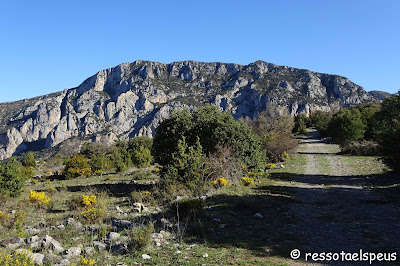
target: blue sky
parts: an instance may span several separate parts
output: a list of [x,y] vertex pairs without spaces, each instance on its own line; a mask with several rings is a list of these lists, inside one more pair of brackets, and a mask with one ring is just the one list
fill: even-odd
[[400,88],[399,78],[400,74],[400,1],[338,0],[326,0],[224,1],[187,1],[88,1],[39,1],[2,1],[0,7],[0,102],[16,100],[45,94],[77,86],[85,79],[102,69],[112,67],[123,62],[130,62],[140,59],[169,63],[173,61],[189,60],[231,62],[245,64],[258,60],[344,76],[368,90],[381,90],[396,93]]

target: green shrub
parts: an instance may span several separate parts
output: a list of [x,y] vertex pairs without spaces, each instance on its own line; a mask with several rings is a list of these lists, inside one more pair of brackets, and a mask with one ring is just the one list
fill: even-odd
[[125,171],[128,167],[130,165],[131,161],[130,155],[126,153],[126,149],[125,151],[122,147],[113,147],[110,156],[109,155],[110,160],[115,168],[117,172],[121,172]]
[[202,147],[198,139],[195,146],[188,146],[188,145],[184,136],[181,141],[179,139],[177,149],[172,155],[171,163],[166,166],[163,170],[161,177],[161,183],[167,185],[171,185],[178,183],[185,185],[188,189],[197,194],[202,193],[205,185],[205,157],[202,151]]
[[138,136],[140,137],[136,137],[129,140],[127,146],[128,144],[128,150],[131,152],[139,150],[139,148],[143,146],[143,147],[148,149],[151,150],[152,148],[153,143],[153,139],[146,136]]
[[153,158],[149,149],[143,146],[141,146],[137,149],[139,150],[134,150],[132,154],[132,160],[133,164],[139,168],[146,167],[150,166],[150,164]]
[[22,165],[26,167],[35,167],[36,165],[36,163],[33,152],[28,152],[25,156],[22,161]]
[[191,220],[196,221],[197,218],[203,213],[204,209],[204,204],[202,200],[197,198],[193,198],[195,199],[187,199],[176,202],[176,204],[171,206],[172,210],[173,211],[177,211],[177,214],[179,214],[179,218],[183,220]]
[[107,157],[103,154],[101,153],[97,155],[95,154],[93,154],[91,159],[90,160],[90,166],[93,172],[97,174],[101,174],[102,173],[106,170],[111,168],[111,163],[108,157]]
[[310,124],[309,119],[305,114],[300,114],[295,117],[295,118],[293,130],[293,133],[302,134],[306,134],[307,132],[307,128],[309,124]]
[[92,171],[88,160],[81,154],[75,154],[74,156],[66,161],[65,166],[63,173],[63,174],[66,179],[70,179],[75,178],[81,176],[90,176],[92,175]]
[[355,109],[342,109],[337,113],[333,116],[329,124],[328,130],[328,134],[341,146],[342,150],[347,149],[349,145],[353,142],[360,140],[364,137],[364,133],[366,128],[366,124],[364,124],[361,118],[361,114],[359,110]]
[[97,143],[89,142],[85,142],[82,146],[80,152],[80,154],[84,155],[86,158],[90,159],[95,155],[105,154],[109,153],[109,151],[110,147],[107,145],[103,143]]
[[134,227],[127,231],[129,239],[128,242],[128,248],[133,252],[140,251],[144,249],[149,245],[151,240],[151,236],[154,232],[154,224],[149,222],[146,226],[142,224],[138,226],[134,226]]
[[8,161],[0,165],[0,193],[13,197],[19,196],[23,190],[24,185],[26,180],[29,179],[28,173],[25,168],[21,165],[21,163],[17,161],[15,157],[11,157]]
[[319,132],[322,137],[327,137],[328,135],[328,128],[330,121],[332,118],[332,113],[318,110],[310,114],[310,121],[311,125],[315,127]]
[[382,103],[381,110],[375,114],[375,133],[376,139],[379,145],[379,149],[382,156],[383,162],[396,172],[400,172],[400,97],[399,93],[392,97],[385,99]]
[[261,144],[260,139],[245,122],[235,120],[229,112],[221,112],[218,107],[211,105],[208,105],[197,108],[192,114],[186,109],[173,112],[170,118],[163,121],[156,130],[153,146],[153,151],[156,162],[166,166],[172,162],[172,155],[178,150],[178,142],[184,137],[189,146],[195,146],[198,138],[205,154],[215,152],[218,147],[229,146],[235,156],[248,165],[251,166],[257,165],[261,158]]

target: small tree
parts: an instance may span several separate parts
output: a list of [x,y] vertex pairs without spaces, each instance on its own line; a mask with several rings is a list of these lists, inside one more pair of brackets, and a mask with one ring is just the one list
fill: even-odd
[[171,163],[166,166],[161,180],[162,183],[168,185],[172,185],[177,183],[181,183],[185,186],[195,194],[201,193],[204,187],[205,183],[205,157],[202,151],[202,147],[198,138],[194,146],[188,146],[188,145],[184,136],[182,139],[178,141],[178,146],[176,152],[173,153]]
[[143,146],[140,146],[138,150],[134,150],[132,156],[132,160],[133,164],[137,166],[138,168],[147,167],[149,166],[153,158],[149,149]]
[[86,176],[91,176],[92,172],[91,168],[87,159],[81,154],[76,154],[71,158],[66,161],[65,166],[63,173],[66,179],[76,178],[77,177],[85,175]]
[[383,162],[387,164],[390,168],[397,172],[400,172],[400,97],[399,93],[395,96],[391,97],[384,100],[380,111],[376,113],[374,120],[376,124],[375,127],[375,131],[376,139],[379,145],[382,156]]
[[0,193],[3,194],[8,195],[12,197],[16,197],[20,195],[23,189],[25,182],[28,178],[25,171],[20,162],[17,161],[15,157],[11,157],[7,162],[0,166]]
[[101,153],[97,155],[95,154],[93,154],[91,159],[90,162],[91,170],[95,173],[102,173],[104,170],[112,168],[111,167],[111,163],[107,157],[103,154]]
[[311,125],[315,127],[319,132],[322,137],[327,137],[328,135],[328,128],[330,121],[332,118],[332,113],[318,110],[318,111],[313,112],[310,116],[310,121]]
[[153,141],[153,139],[146,136],[139,136],[129,140],[127,145],[130,152],[137,151],[142,146],[150,150],[152,149]]
[[307,132],[307,127],[309,123],[309,118],[304,114],[299,114],[299,115],[295,117],[293,132],[293,133],[302,134],[306,134]]
[[359,110],[355,109],[343,109],[336,113],[333,117],[329,125],[328,130],[330,136],[331,136],[338,142],[342,149],[346,149],[352,142],[357,141],[363,138],[366,127],[361,118],[361,114]]
[[26,167],[35,167],[36,165],[36,163],[33,152],[28,152],[25,156],[22,161],[22,165]]

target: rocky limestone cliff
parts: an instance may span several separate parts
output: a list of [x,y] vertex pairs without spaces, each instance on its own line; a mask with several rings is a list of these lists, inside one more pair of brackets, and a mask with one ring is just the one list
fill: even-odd
[[289,111],[292,115],[300,113],[309,113],[314,110],[329,110],[373,101],[374,98],[357,85],[346,78],[335,75],[325,74],[258,61],[247,65],[241,65],[230,63],[207,63],[188,61],[166,64],[147,61],[136,61],[132,63],[124,63],[112,68],[102,70],[86,80],[79,87],[48,95],[10,103],[0,103],[0,159],[8,158],[14,154],[28,149],[33,146],[40,147],[52,147],[74,136],[92,136],[97,140],[105,142],[142,135],[153,136],[156,128],[161,121],[169,116],[172,110],[186,107],[191,108],[207,103],[213,103],[223,110],[230,111],[237,118],[248,116],[253,117],[265,109],[268,103],[276,104]]

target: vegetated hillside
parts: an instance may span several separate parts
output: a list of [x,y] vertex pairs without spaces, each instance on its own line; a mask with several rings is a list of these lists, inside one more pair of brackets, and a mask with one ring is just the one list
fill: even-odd
[[231,111],[235,118],[248,116],[253,117],[259,112],[265,110],[267,104],[272,103],[281,106],[282,110],[287,109],[291,114],[308,113],[313,110],[329,110],[369,102],[377,100],[361,87],[346,78],[335,75],[317,73],[307,70],[275,65],[270,63],[258,61],[245,66],[231,63],[207,63],[188,61],[166,64],[147,61],[136,61],[132,63],[125,63],[99,72],[86,80],[79,87],[40,97],[9,103],[0,103],[0,159],[8,158],[14,154],[34,148],[39,149],[47,147],[53,147],[74,136],[93,136],[93,140],[107,142],[142,135],[153,136],[157,125],[175,109],[186,107],[192,108],[205,103],[214,103],[223,110]]

